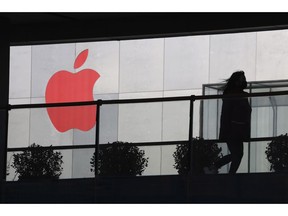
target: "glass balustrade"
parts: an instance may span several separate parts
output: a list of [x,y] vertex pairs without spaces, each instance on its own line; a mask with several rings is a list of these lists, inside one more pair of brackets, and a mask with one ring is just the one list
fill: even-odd
[[[26,160],[32,158],[27,152],[32,144],[39,145],[61,156],[61,173],[58,179],[83,178],[92,178],[96,175],[110,175],[114,176],[133,175],[139,176],[168,175],[176,175],[180,174],[179,162],[182,167],[187,166],[187,174],[190,168],[194,170],[194,174],[203,174],[203,167],[199,170],[200,159],[204,157],[197,147],[213,145],[220,149],[219,156],[229,154],[229,151],[225,142],[219,139],[222,106],[224,100],[233,102],[241,100],[241,96],[222,98],[221,84],[203,85],[203,95],[192,97],[188,96],[182,97],[137,99],[97,101],[88,105],[51,106],[34,104],[12,105],[9,113],[7,155],[7,181],[18,181],[20,174],[15,168],[21,154],[26,151]],[[247,173],[272,172],[270,163],[267,159],[267,152],[268,144],[276,137],[288,133],[288,94],[282,93],[276,93],[288,90],[284,82],[262,83],[249,83],[246,98],[251,107],[251,139],[244,142],[244,155],[237,173]],[[134,163],[138,165],[138,170],[132,174],[122,169],[135,169],[128,166]],[[219,174],[228,173],[229,165],[225,165],[219,170]],[[35,160],[44,159],[40,154]],[[134,153],[134,158],[128,155]],[[183,154],[187,157],[184,161]],[[138,161],[134,159],[138,155]]]

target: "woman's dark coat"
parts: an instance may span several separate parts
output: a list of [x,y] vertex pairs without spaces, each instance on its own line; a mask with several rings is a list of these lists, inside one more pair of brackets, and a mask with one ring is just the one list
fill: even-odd
[[[223,141],[235,140],[242,141],[247,141],[250,139],[251,121],[251,107],[248,101],[248,98],[223,98],[223,102],[222,107],[220,125],[220,130],[219,139]],[[240,94],[249,94],[243,91],[242,91],[237,93],[238,92],[231,93],[231,95],[235,94],[239,95]]]

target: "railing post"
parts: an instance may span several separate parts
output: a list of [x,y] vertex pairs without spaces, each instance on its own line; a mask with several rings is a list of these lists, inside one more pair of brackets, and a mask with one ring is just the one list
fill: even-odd
[[194,154],[193,149],[193,119],[194,107],[195,95],[191,95],[190,102],[189,119],[189,142],[188,151],[189,157],[188,155],[189,165],[189,175],[192,175],[193,173],[193,152]]
[[98,174],[98,168],[99,152],[99,146],[100,130],[100,108],[102,104],[102,100],[100,98],[97,102],[96,116],[96,120],[95,135],[95,165],[94,163],[95,167],[95,178]]
[[[252,172],[250,171],[251,169],[251,142],[249,139],[248,146],[248,165],[247,170],[248,168],[248,173]],[[249,94],[253,93],[252,92],[252,85],[250,82],[249,87]],[[252,100],[250,96],[249,99],[249,103],[251,106],[252,109]],[[252,128],[251,125],[251,121],[250,124],[250,139],[251,137],[251,132]],[[252,115],[251,113],[251,117],[252,119]]]
[[94,165],[94,175],[95,179],[94,196],[94,201],[97,203],[99,200],[98,194],[99,180],[98,169],[99,151],[99,147],[100,129],[100,108],[102,104],[102,100],[100,99],[98,100],[97,101],[96,117],[95,134],[95,149],[94,156],[95,154],[94,160],[95,158]]

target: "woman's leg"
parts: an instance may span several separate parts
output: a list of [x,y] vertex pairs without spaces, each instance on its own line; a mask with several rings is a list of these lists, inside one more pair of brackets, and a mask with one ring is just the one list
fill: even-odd
[[218,169],[232,161],[232,155],[230,154],[223,156],[220,160],[215,163],[216,168]]
[[228,147],[231,154],[231,164],[230,168],[229,173],[232,174],[236,173],[240,165],[243,155],[243,142],[239,141],[230,141],[228,142],[227,143]]

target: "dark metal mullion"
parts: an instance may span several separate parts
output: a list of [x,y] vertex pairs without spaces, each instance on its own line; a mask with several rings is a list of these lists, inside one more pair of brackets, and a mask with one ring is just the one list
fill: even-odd
[[194,106],[195,96],[193,95],[191,95],[190,100],[189,121],[189,144],[188,149],[189,157],[188,155],[189,161],[189,174],[192,175],[193,173],[193,167],[194,161],[193,153],[194,155],[193,146],[193,120]]
[[[7,149],[8,141],[8,137],[9,129],[8,131],[9,123],[9,110],[4,111],[6,112],[5,119],[5,128],[6,126],[5,131],[6,131],[5,138],[4,137],[6,145],[5,146],[6,149],[4,150],[6,150],[4,156],[3,154],[4,158],[2,158],[5,162],[6,165],[7,157]],[[3,172],[3,176],[5,179],[6,182],[7,168],[7,164],[5,168],[3,171],[4,173]]]
[[[251,143],[249,140],[248,145],[248,165],[247,170],[248,168],[248,173],[250,173],[251,165]],[[249,93],[252,93],[252,84],[250,83]],[[251,97],[250,96],[249,100],[250,106],[252,103]],[[251,121],[250,123],[250,135],[251,133]]]
[[[95,144],[92,144],[88,145],[73,145],[57,146],[41,146],[41,148],[50,148],[54,150],[65,150],[76,149],[80,149],[95,148]],[[18,148],[9,148],[8,147],[7,152],[9,152],[24,151],[28,149],[28,147],[20,147]]]
[[100,108],[102,104],[102,100],[98,100],[97,107],[96,116],[96,120],[95,137],[95,178],[98,174],[98,167],[99,153],[99,149],[100,127]]
[[[133,145],[138,146],[151,146],[168,145],[187,144],[188,142],[188,140],[181,140],[179,141],[174,141],[156,142],[149,142],[137,143],[133,143]],[[56,146],[42,146],[42,148],[51,148],[55,150],[81,149],[94,148],[95,148],[95,144],[88,144],[86,145],[74,145]],[[8,152],[23,151],[28,149],[28,147],[19,147],[17,148],[8,148],[7,150]],[[104,143],[100,144],[99,142],[99,146],[102,145],[104,146],[113,145],[109,143]],[[122,144],[117,144],[120,145],[127,145],[124,143]],[[95,138],[95,142],[96,144],[96,140]],[[130,143],[129,144],[130,146]]]

